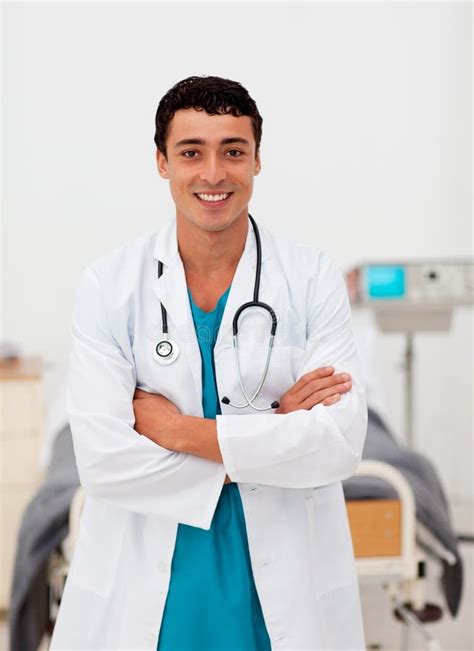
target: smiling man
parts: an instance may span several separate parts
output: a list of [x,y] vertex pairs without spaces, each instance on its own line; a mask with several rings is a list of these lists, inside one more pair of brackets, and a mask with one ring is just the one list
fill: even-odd
[[[260,159],[252,120],[249,116],[236,117],[231,114],[210,115],[204,110],[189,108],[176,111],[168,127],[169,131],[166,135],[162,133],[161,116],[159,111],[155,141],[157,145],[156,155],[159,174],[169,181],[171,194],[176,207],[177,238],[179,243],[179,251],[185,270],[187,284],[197,305],[206,311],[211,310],[231,282],[238,262],[242,254],[248,227],[248,206],[253,190],[253,179],[260,171]],[[257,126],[261,131],[261,121]]]
[[365,648],[356,571],[341,482],[354,473],[361,457],[367,422],[365,395],[351,329],[349,305],[343,278],[326,253],[259,225],[248,212],[255,177],[261,170],[260,149],[263,122],[254,101],[240,83],[218,77],[191,77],[174,85],[159,102],[155,127],[156,160],[160,176],[168,180],[176,212],[159,232],[145,235],[93,263],[83,272],[75,302],[69,394],[69,413],[79,474],[86,496],[79,535],[50,649],[145,649],[149,651],[211,651],[329,650]]

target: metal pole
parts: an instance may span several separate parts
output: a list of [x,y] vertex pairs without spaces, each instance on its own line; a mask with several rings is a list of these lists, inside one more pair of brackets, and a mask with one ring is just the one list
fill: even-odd
[[405,373],[405,423],[406,439],[409,447],[413,449],[414,435],[414,408],[413,389],[414,385],[413,378],[414,346],[414,337],[413,332],[406,332],[405,361],[404,367]]

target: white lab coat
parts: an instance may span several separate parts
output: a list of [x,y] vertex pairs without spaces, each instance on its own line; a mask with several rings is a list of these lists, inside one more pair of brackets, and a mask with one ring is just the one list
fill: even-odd
[[[177,246],[175,218],[156,234],[147,234],[94,263],[83,272],[75,303],[69,393],[69,414],[80,479],[87,494],[77,543],[51,645],[52,650],[88,649],[155,650],[167,594],[178,522],[209,530],[226,474],[239,486],[245,517],[253,574],[273,650],[365,649],[356,570],[341,481],[354,473],[361,458],[367,423],[366,399],[351,328],[350,310],[343,277],[326,253],[260,227],[263,248],[260,299],[272,306],[279,320],[267,380],[256,404],[266,406],[283,394],[305,372],[329,364],[352,374],[353,389],[332,407],[321,406],[282,415],[221,405],[222,415],[217,415],[217,433],[224,464],[164,449],[135,432],[132,398],[136,386],[167,396],[185,414],[202,416],[201,359],[188,299],[184,270]],[[232,402],[243,403],[233,359],[232,318],[238,306],[252,299],[257,251],[250,221],[245,248],[235,273],[215,347],[216,380],[219,397],[228,396]],[[242,374],[250,394],[258,385],[266,358],[269,329],[269,315],[259,308],[247,311],[240,320],[239,339]],[[161,334],[160,299],[167,310],[170,336],[180,344],[180,357],[171,366],[159,366],[151,353]],[[163,276],[157,279],[157,258],[164,263]]]

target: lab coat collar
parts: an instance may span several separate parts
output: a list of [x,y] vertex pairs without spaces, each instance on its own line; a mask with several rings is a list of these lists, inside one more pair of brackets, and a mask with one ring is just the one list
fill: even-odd
[[[186,344],[193,343],[195,337],[193,337],[192,317],[187,290],[184,269],[178,248],[176,229],[176,218],[172,217],[158,233],[156,238],[153,255],[157,262],[156,267],[156,275],[153,287],[155,293],[167,311],[168,324],[170,337]],[[163,269],[162,276],[158,279],[158,259],[163,263]],[[173,334],[173,328],[178,329]]]
[[[162,261],[164,266],[169,266],[179,255],[177,239],[176,224],[176,218],[172,216],[160,230],[157,235],[153,253],[153,257],[158,260]],[[165,269],[162,274],[165,275]]]

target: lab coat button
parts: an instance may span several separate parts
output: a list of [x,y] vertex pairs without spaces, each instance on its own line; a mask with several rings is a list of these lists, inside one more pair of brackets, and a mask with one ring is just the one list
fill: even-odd
[[167,566],[166,562],[162,561],[161,561],[157,563],[157,569],[161,572],[166,572],[167,570]]

